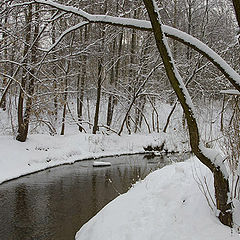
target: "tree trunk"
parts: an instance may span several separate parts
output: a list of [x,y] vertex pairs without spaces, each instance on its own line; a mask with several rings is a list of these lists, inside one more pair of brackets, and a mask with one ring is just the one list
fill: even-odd
[[[114,97],[111,93],[108,98],[107,116],[107,126],[109,126],[110,127],[112,122],[114,107]],[[115,73],[114,75],[115,70],[114,66],[112,66],[110,80],[110,86],[113,86],[113,84],[115,80]],[[113,65],[113,60],[112,63]]]
[[95,112],[94,121],[93,130],[93,134],[97,134],[96,133],[98,130],[98,122],[99,118],[100,102],[101,94],[102,78],[102,65],[101,60],[99,60],[98,65],[98,71],[97,88],[97,96]]
[[[26,106],[24,114],[24,116],[22,116],[23,112],[23,93],[21,89],[20,91],[19,102],[19,126],[18,133],[16,139],[17,140],[23,142],[25,142],[28,134],[29,125],[31,112],[32,112],[32,105],[33,99],[32,99],[34,91],[34,73],[35,75],[34,65],[37,61],[37,40],[39,32],[39,26],[40,25],[36,24],[33,31],[33,42],[35,41],[34,45],[32,47],[31,57],[30,62],[32,65],[28,75],[27,72],[24,72],[25,77],[23,77],[22,82],[24,89],[27,83],[27,78],[29,78],[28,85],[26,89],[27,94],[28,94],[26,102]],[[32,5],[29,5],[29,13],[27,17],[27,21],[26,21],[28,25],[27,29],[26,42],[30,44],[31,38],[31,32],[32,14],[33,8],[32,10]],[[35,5],[35,17],[37,21],[39,16],[38,13],[38,5]],[[27,53],[29,47],[25,45],[24,53]]]
[[240,1],[238,0],[232,0],[235,11],[236,18],[238,23],[239,29],[240,32]]
[[[22,75],[21,86],[18,101],[18,132],[16,138],[16,140],[23,142],[26,141],[28,130],[28,126],[25,125],[24,117],[23,110],[24,112],[24,94],[23,90],[26,90],[26,87],[28,75],[26,70],[27,64],[27,60],[25,57],[23,64],[24,67],[22,71]],[[25,40],[26,44],[24,46],[23,56],[26,56],[27,52],[28,52],[31,39],[31,32],[32,12],[32,4],[28,6],[28,10],[29,11],[25,10],[26,28],[26,35]]]
[[142,115],[146,101],[146,96],[141,96],[139,100],[136,105],[137,105],[135,111],[135,127],[134,132],[136,133],[139,127],[139,129],[141,129],[142,117]]
[[79,127],[79,131],[82,132],[83,130],[83,128],[81,126],[81,121],[83,121],[83,108],[84,94],[85,88],[86,70],[86,65],[87,57],[85,56],[83,56],[83,60],[82,71],[81,77],[79,74],[78,77],[78,81],[77,85],[78,89],[78,93],[79,93],[77,97],[77,110],[78,120],[80,123]]
[[[134,66],[136,63],[136,55],[135,57],[136,52],[137,40],[136,34],[136,30],[134,29],[132,29],[131,39],[130,54],[130,64],[129,77],[128,88],[129,94],[135,94],[135,89],[132,88],[132,86],[135,80],[135,75]],[[130,111],[129,113],[126,120],[126,126],[129,134],[131,134],[131,122]],[[138,11],[136,10],[134,10],[134,18],[137,18],[138,14]]]
[[68,93],[67,95],[68,87],[68,75],[67,77],[69,70],[70,64],[68,60],[67,65],[65,80],[64,93],[64,97],[63,102],[64,100],[63,110],[62,119],[61,130],[60,135],[64,135],[65,134],[65,130],[66,114],[67,99]]
[[[54,111],[54,127],[56,128],[58,117],[58,99],[56,91],[57,91],[57,70],[55,65],[54,64],[52,71],[54,79],[53,82],[54,98],[53,97]],[[54,21],[52,24],[52,45],[55,44],[56,40],[56,29]],[[54,61],[56,59],[56,55],[54,54],[53,53],[53,57]]]
[[64,103],[63,110],[62,119],[61,130],[60,135],[64,135],[65,133],[65,127],[66,115],[66,111],[67,99],[67,95],[65,92],[64,97]]
[[[81,71],[81,75],[82,76],[78,75],[77,87],[78,91],[77,100],[77,111],[78,121],[80,122],[79,127],[79,131],[82,132],[83,130],[83,128],[81,126],[81,121],[83,121],[83,105],[85,89],[85,84],[87,72],[87,56],[85,53],[82,57]],[[82,36],[82,40],[86,42],[88,41],[88,32],[89,30],[87,26],[85,26],[84,30],[84,34],[80,35]]]
[[163,130],[164,133],[166,133],[168,126],[170,122],[171,117],[173,114],[175,110],[177,105],[177,101],[176,101],[173,106],[167,118],[167,120]]
[[[114,98],[112,94],[110,94],[108,98],[107,116],[107,126],[111,126],[113,114],[114,106],[113,100]],[[111,63],[112,67],[110,75],[110,83],[111,91],[113,86],[113,85],[115,81],[115,71],[114,60],[112,56],[112,60]],[[116,39],[114,39],[112,52],[115,53],[116,45]]]
[[228,201],[229,187],[228,178],[227,180],[222,172],[220,167],[215,165],[206,152],[208,150],[203,147],[200,141],[199,131],[197,122],[194,113],[194,108],[187,90],[184,85],[182,80],[175,66],[165,35],[162,30],[162,25],[158,9],[154,0],[144,0],[144,3],[149,15],[152,25],[157,47],[163,61],[168,78],[174,90],[183,109],[186,116],[188,127],[190,139],[190,144],[193,151],[200,161],[208,167],[212,171],[214,178],[215,194],[217,205],[218,210],[220,211],[219,218],[222,223],[228,226],[232,226],[232,205]]
[[[26,103],[26,107],[23,119],[22,127],[19,130],[18,134],[16,138],[16,140],[23,142],[25,142],[27,138],[29,126],[31,112],[32,110],[32,98],[34,91],[34,77],[31,77],[30,81],[29,82],[28,90],[27,91],[29,96],[27,98]],[[31,70],[31,74],[34,74],[34,70]]]
[[[117,53],[117,60],[115,66],[112,68],[111,73],[111,77],[110,86],[117,88],[119,75],[120,61],[121,54],[122,52],[123,32],[121,32],[119,38],[118,48]],[[111,127],[114,110],[114,106],[115,107],[117,103],[117,98],[113,96],[115,95],[110,95],[108,101],[107,120],[107,125]],[[116,45],[116,39],[114,42],[113,51],[115,51]]]
[[155,117],[154,117],[156,113],[156,123],[157,133],[161,132],[160,131],[159,122],[159,115],[157,110],[154,104],[155,100],[154,102],[154,98],[153,101],[149,96],[148,99],[153,109],[152,116],[152,123],[153,133],[155,130]]
[[[7,24],[7,16],[3,19],[3,23],[1,25],[2,29],[3,27],[2,39],[3,47],[4,45],[3,55],[3,58],[7,59],[7,50],[6,46],[4,46],[8,44],[5,43],[7,43],[6,38],[6,32],[4,31],[5,27]],[[2,101],[1,108],[4,110],[2,111],[6,111],[6,95],[4,95]],[[7,80],[5,76],[3,76],[2,83],[3,89],[4,89],[7,83]],[[7,74],[7,63],[5,63],[4,66],[4,74]]]
[[107,126],[108,126],[110,127],[112,122],[113,114],[114,106],[113,101],[113,97],[114,99],[113,95],[111,95],[108,97],[108,101],[107,114]]
[[[66,119],[67,107],[68,87],[68,76],[70,69],[71,60],[66,60],[66,65],[64,69],[65,76],[64,85],[64,97],[63,101],[64,101],[63,109],[62,122],[60,135],[64,135],[65,133],[65,125]],[[69,49],[70,55],[72,55],[72,47],[75,35],[75,34],[76,33],[72,32]]]

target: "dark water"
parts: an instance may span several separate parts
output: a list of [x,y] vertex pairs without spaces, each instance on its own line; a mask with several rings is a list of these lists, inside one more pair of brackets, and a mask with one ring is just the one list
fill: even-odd
[[149,158],[143,155],[126,156],[114,157],[101,159],[101,161],[107,161],[112,163],[112,166],[101,168],[92,168],[93,161],[84,161],[73,164],[55,168],[42,172],[34,174],[0,185],[0,240],[73,240],[75,235],[79,228],[109,202],[120,194],[126,192],[136,180],[143,178],[151,171],[169,164],[173,161],[181,161],[183,157],[179,155],[163,156],[157,156],[153,158]]

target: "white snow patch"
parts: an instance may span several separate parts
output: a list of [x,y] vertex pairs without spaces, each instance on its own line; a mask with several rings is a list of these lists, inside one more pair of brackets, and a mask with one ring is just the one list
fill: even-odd
[[229,175],[225,164],[224,161],[224,159],[220,152],[221,151],[215,150],[217,149],[212,149],[204,147],[203,144],[200,144],[199,149],[200,147],[201,152],[210,159],[215,166],[220,168],[225,178],[228,179]]
[[240,92],[238,90],[234,89],[230,89],[228,90],[221,90],[220,93],[222,94],[235,95],[240,95]]
[[[227,227],[221,224],[209,207],[205,198],[198,188],[198,186],[193,174],[193,168],[199,168],[203,173],[206,169],[205,165],[199,164],[195,158],[183,163],[179,163],[165,167],[152,173],[143,180],[134,185],[129,192],[120,196],[111,202],[94,217],[89,222],[84,225],[76,235],[76,240],[150,240],[171,240],[175,239],[182,240],[227,240],[239,240],[240,238],[238,234]],[[210,171],[206,171],[210,176],[212,178]],[[210,189],[213,194],[213,186]]]
[[94,161],[93,164],[94,167],[100,167],[107,166],[111,166],[111,163],[109,162],[98,161]]
[[[42,134],[30,135],[26,142],[22,143],[17,141],[10,136],[0,136],[0,183],[24,175],[48,168],[63,164],[71,164],[79,160],[125,154],[143,153],[144,152],[143,146],[150,144],[155,144],[158,137],[163,141],[167,134],[154,134],[146,135],[144,134],[124,135],[120,137],[117,135],[100,135],[86,134],[82,133],[82,134],[59,136],[51,136]],[[166,147],[167,147],[171,150],[179,151],[181,149],[180,144],[176,145],[173,140],[168,139]]]

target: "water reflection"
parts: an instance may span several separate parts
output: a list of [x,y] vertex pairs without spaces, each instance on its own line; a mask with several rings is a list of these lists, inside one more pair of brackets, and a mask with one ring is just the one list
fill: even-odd
[[[73,165],[54,168],[47,171],[31,175],[0,185],[0,240],[69,240],[74,239],[75,234],[83,224],[93,216],[104,206],[118,195],[127,191],[136,180],[144,178],[149,172],[172,162],[169,158],[160,156],[148,159],[141,155],[133,155],[131,156],[126,156],[107,158],[106,161],[112,162],[112,166],[103,168],[92,168],[92,161],[86,161],[77,163]],[[179,156],[175,156],[175,159],[181,160]]]

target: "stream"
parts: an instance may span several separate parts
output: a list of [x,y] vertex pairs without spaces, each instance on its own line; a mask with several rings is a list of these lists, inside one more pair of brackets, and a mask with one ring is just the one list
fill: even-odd
[[74,164],[61,166],[37,173],[26,176],[0,185],[0,240],[74,240],[74,236],[81,226],[91,218],[108,203],[119,195],[126,192],[137,180],[142,179],[152,171],[176,161],[182,161],[188,158],[186,155],[174,154],[158,156],[153,157],[149,155],[138,154],[123,156],[103,158],[97,161],[105,161],[113,163],[108,167],[93,167],[93,160],[81,161]]

